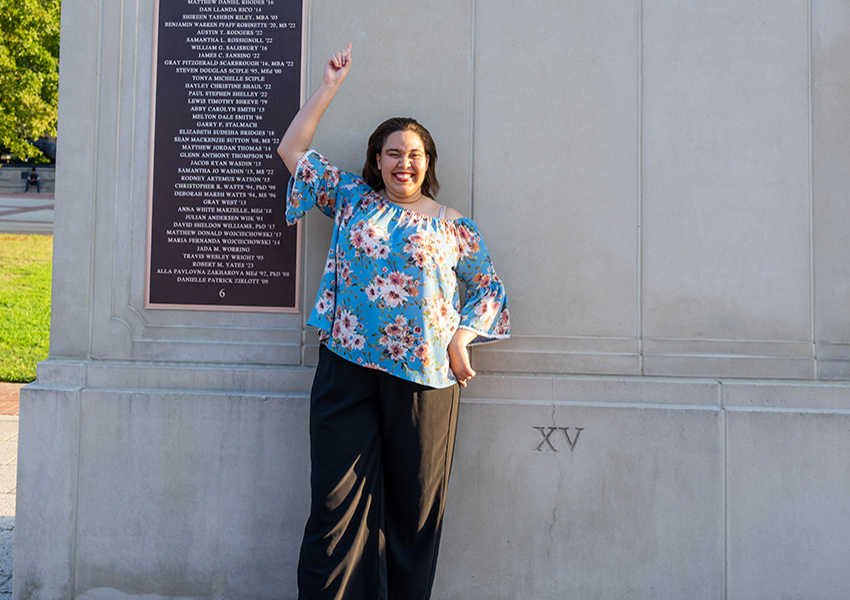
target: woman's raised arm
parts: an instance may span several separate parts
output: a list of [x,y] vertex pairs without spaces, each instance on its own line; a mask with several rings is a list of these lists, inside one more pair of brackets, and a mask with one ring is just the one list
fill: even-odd
[[299,160],[306,153],[313,138],[318,122],[334,97],[337,90],[349,71],[351,63],[351,44],[349,43],[345,51],[336,53],[326,64],[322,83],[296,115],[290,124],[277,149],[278,153],[283,160],[290,174],[294,174]]

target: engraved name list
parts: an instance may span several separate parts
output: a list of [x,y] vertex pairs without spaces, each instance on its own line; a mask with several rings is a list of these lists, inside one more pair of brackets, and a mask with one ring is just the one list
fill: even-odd
[[280,136],[299,108],[302,92],[302,0],[172,0],[158,2],[155,50],[152,141],[148,230],[147,307],[156,308],[297,311],[299,229],[285,224],[285,194],[289,174],[275,151]]

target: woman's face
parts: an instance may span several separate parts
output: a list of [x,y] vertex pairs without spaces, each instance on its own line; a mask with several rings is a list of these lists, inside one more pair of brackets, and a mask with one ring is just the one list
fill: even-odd
[[393,201],[414,201],[419,198],[420,190],[428,168],[429,160],[425,152],[423,143],[419,135],[408,130],[394,132],[388,136],[381,152],[377,157],[377,166],[381,173],[387,197]]

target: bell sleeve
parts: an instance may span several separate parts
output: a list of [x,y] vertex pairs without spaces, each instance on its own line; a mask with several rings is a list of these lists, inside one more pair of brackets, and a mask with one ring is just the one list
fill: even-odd
[[460,312],[461,319],[458,327],[474,332],[478,335],[469,345],[486,343],[508,338],[510,333],[510,322],[506,291],[504,286],[496,274],[483,241],[473,221],[464,218],[455,221],[458,239],[459,258],[456,269],[458,277],[466,287],[466,298]]
[[345,192],[355,186],[359,180],[354,176],[331,165],[324,156],[313,150],[309,150],[299,161],[295,171],[288,183],[287,194],[286,221],[291,225],[298,221],[315,205],[323,213],[333,219],[336,210],[343,208],[348,196]]

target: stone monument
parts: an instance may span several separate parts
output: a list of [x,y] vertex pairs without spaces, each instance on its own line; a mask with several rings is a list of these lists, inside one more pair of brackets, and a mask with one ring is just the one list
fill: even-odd
[[[523,7],[503,0],[417,3],[309,1],[291,21],[303,34],[304,90],[316,88],[327,56],[352,41],[355,67],[321,124],[314,145],[340,167],[359,172],[368,133],[387,116],[412,115],[429,127],[439,146],[440,200],[477,220],[510,296],[513,339],[473,352],[478,375],[464,393],[435,597],[455,600],[844,598],[850,586],[847,498],[850,493],[850,275],[850,202],[850,120],[850,13],[842,0],[571,2],[548,0]],[[258,96],[156,95],[155,74],[165,68],[185,86],[222,73],[178,73],[155,46],[161,21],[155,0],[79,0],[63,5],[53,304],[50,356],[21,397],[15,600],[178,598],[294,599],[297,554],[308,503],[307,409],[318,340],[306,326],[329,240],[330,221],[311,213],[296,241],[294,267],[261,268],[253,245],[239,266],[191,265],[220,258],[184,258],[184,254],[223,254],[226,245],[165,239],[177,252],[169,269],[199,270],[180,277],[290,280],[295,297],[216,304],[215,297],[151,299],[150,206],[205,207],[165,195],[151,204],[156,124],[171,109],[198,115],[197,125],[170,137],[241,137],[233,142],[171,140],[170,144],[260,147],[179,151],[266,154],[287,123],[257,111],[212,111],[210,107],[264,108]],[[228,34],[225,15],[268,33],[256,15],[274,15],[285,0],[169,0],[189,60],[218,60]],[[228,173],[178,172],[173,183],[273,185],[253,223],[268,224],[284,201],[281,182],[211,181]],[[227,119],[212,114],[251,115],[265,135],[215,133]],[[167,228],[198,233],[193,215],[251,215],[216,210],[172,212]],[[232,45],[269,45],[249,61],[289,61],[273,35]],[[278,177],[282,165],[252,164],[233,177]],[[255,282],[208,288],[216,294],[250,284],[259,299],[266,284]],[[219,165],[181,165],[179,155],[161,168],[218,169]],[[192,98],[231,99],[194,111]],[[250,275],[260,271],[289,271],[289,277]]]

